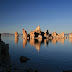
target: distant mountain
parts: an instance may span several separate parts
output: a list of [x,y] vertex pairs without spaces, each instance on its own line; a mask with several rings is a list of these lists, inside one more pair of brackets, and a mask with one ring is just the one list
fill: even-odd
[[[16,35],[13,33],[1,33],[1,35]],[[20,34],[18,35],[22,35],[24,34]]]
[[1,33],[4,34],[11,34],[9,33]]

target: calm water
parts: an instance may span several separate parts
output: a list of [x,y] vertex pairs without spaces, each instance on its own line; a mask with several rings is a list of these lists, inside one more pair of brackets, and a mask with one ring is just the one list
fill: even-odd
[[[13,36],[2,36],[1,40],[2,38],[2,42],[3,41],[7,44],[9,44],[9,49],[10,61],[13,67],[15,66],[17,68],[23,69],[27,69],[31,68],[33,70],[38,70],[38,72],[63,72],[63,70],[72,70],[72,41],[71,39],[69,40],[70,39],[63,40],[65,39],[59,40],[61,39],[57,40],[45,40],[47,39],[43,40],[32,40],[28,41],[30,40],[25,40],[21,38],[22,36],[19,37],[19,39],[15,39],[15,37]],[[25,56],[29,58],[31,59],[26,62],[28,63],[21,63],[20,60],[20,56]]]

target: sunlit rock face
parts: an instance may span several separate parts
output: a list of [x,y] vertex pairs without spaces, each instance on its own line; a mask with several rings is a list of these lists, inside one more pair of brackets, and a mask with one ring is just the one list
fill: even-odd
[[29,35],[30,35],[30,39],[41,38],[41,39],[46,37],[47,39],[49,37],[49,33],[47,29],[47,33],[45,30],[45,33],[41,31],[39,24],[37,28],[36,29],[36,30],[30,32]]
[[58,33],[54,32],[50,35],[55,39],[57,39],[66,38],[64,36],[64,32],[60,33],[62,34],[56,34]]
[[56,32],[54,32],[51,34],[53,38],[54,37],[56,36]]
[[26,32],[23,28],[23,38],[27,38],[27,30]]
[[41,33],[41,30],[39,24],[37,28],[36,27],[36,32],[39,33]]
[[47,36],[46,29],[45,32],[44,37],[46,37]]
[[30,32],[30,39],[34,39],[36,36],[37,38],[40,33],[41,35],[41,30],[39,24],[37,28],[36,29],[36,30]]
[[64,37],[64,32],[63,33],[62,31],[61,36]]
[[45,29],[44,37],[49,38],[49,33],[47,29],[47,33]]
[[38,39],[42,39],[42,36],[40,35],[38,35]]
[[45,32],[42,32],[39,25],[38,26],[34,31],[31,31],[27,36],[27,32],[23,29],[23,38],[25,38],[30,39],[28,38],[33,39],[51,39],[55,38],[53,39],[62,38],[66,38],[64,36],[64,32],[60,33],[62,34],[56,34],[58,33],[54,32],[50,34],[49,33],[47,29],[47,33],[45,29]]
[[15,31],[15,37],[18,37],[19,36],[17,31],[16,33]]
[[70,35],[69,33],[69,38],[72,38],[72,31]]

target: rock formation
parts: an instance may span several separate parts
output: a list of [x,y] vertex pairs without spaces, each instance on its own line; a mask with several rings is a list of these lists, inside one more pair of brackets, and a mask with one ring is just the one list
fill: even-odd
[[36,32],[39,33],[41,33],[41,30],[39,24],[37,28],[36,27]]
[[54,32],[50,35],[55,39],[59,39],[66,38],[64,36],[64,32],[60,33],[62,34],[56,34],[58,33]]
[[64,37],[64,32],[63,33],[62,31],[61,36]]
[[38,35],[38,39],[42,39],[42,36],[40,35]]
[[24,56],[21,56],[20,59],[21,63],[27,62],[27,60],[31,60],[30,59]]
[[49,38],[49,33],[47,29],[47,33],[45,29],[45,32],[44,37]]
[[1,35],[0,33],[0,37],[1,39]]
[[[64,37],[64,32],[60,33],[62,34],[56,34],[58,33],[54,32],[50,34],[49,33],[47,29],[47,33],[45,29],[45,33],[41,31],[39,24],[38,27],[33,31],[31,31],[27,36],[27,32],[23,29],[23,38],[32,39],[54,39],[52,38],[57,39],[62,39],[62,38],[66,39],[65,35]],[[71,35],[70,36],[71,38]]]
[[44,37],[46,37],[47,36],[46,29],[45,32]]
[[1,33],[0,35],[0,42],[1,40]]
[[54,32],[51,34],[53,38],[54,37],[56,36],[56,32]]
[[39,24],[38,27],[37,26],[36,30],[30,32],[30,39],[34,39],[35,37],[39,37],[37,36],[41,34],[41,30]]
[[[11,65],[9,53],[9,44],[6,44],[2,41],[0,41],[0,72],[9,72],[10,70],[10,65]],[[0,35],[1,37],[1,33]]]
[[72,38],[72,31],[70,35],[69,33],[69,38]]
[[19,36],[17,31],[16,33],[15,31],[15,37],[18,37]]
[[27,38],[27,30],[26,32],[23,28],[23,38]]

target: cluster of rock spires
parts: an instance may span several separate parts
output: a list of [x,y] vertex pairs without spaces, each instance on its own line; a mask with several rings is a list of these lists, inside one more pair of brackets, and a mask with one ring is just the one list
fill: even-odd
[[[34,31],[32,31],[28,34],[27,35],[27,31],[23,29],[23,37],[21,38],[28,39],[54,39],[52,38],[57,39],[57,38],[62,39],[62,38],[66,39],[65,35],[64,37],[64,32],[63,32],[60,34],[59,34],[55,32],[54,32],[50,34],[49,34],[48,30],[46,31],[45,29],[45,32],[42,32],[39,25],[38,26]],[[15,32],[15,37],[18,37],[19,36],[17,32]],[[72,37],[72,33],[68,36],[71,38]]]
[[[22,36],[23,40],[23,49],[27,43],[27,39],[29,41],[30,45],[31,45],[35,46],[38,51],[38,53],[41,45],[41,43],[43,43],[44,41],[46,47],[46,43],[50,42],[49,41],[49,40],[54,44],[58,43],[56,42],[61,42],[61,44],[64,44],[64,39],[67,39],[68,37],[65,37],[65,35],[63,31],[61,34],[59,34],[55,32],[54,32],[50,34],[49,34],[48,30],[46,31],[45,29],[45,32],[42,32],[40,26],[38,24],[38,27],[33,31],[32,31],[28,34],[27,35],[27,31],[23,29],[23,38]],[[17,31],[16,33],[15,31],[15,44],[17,44],[18,40],[18,36],[19,36]],[[72,43],[72,32],[70,35],[69,33],[69,42]]]

